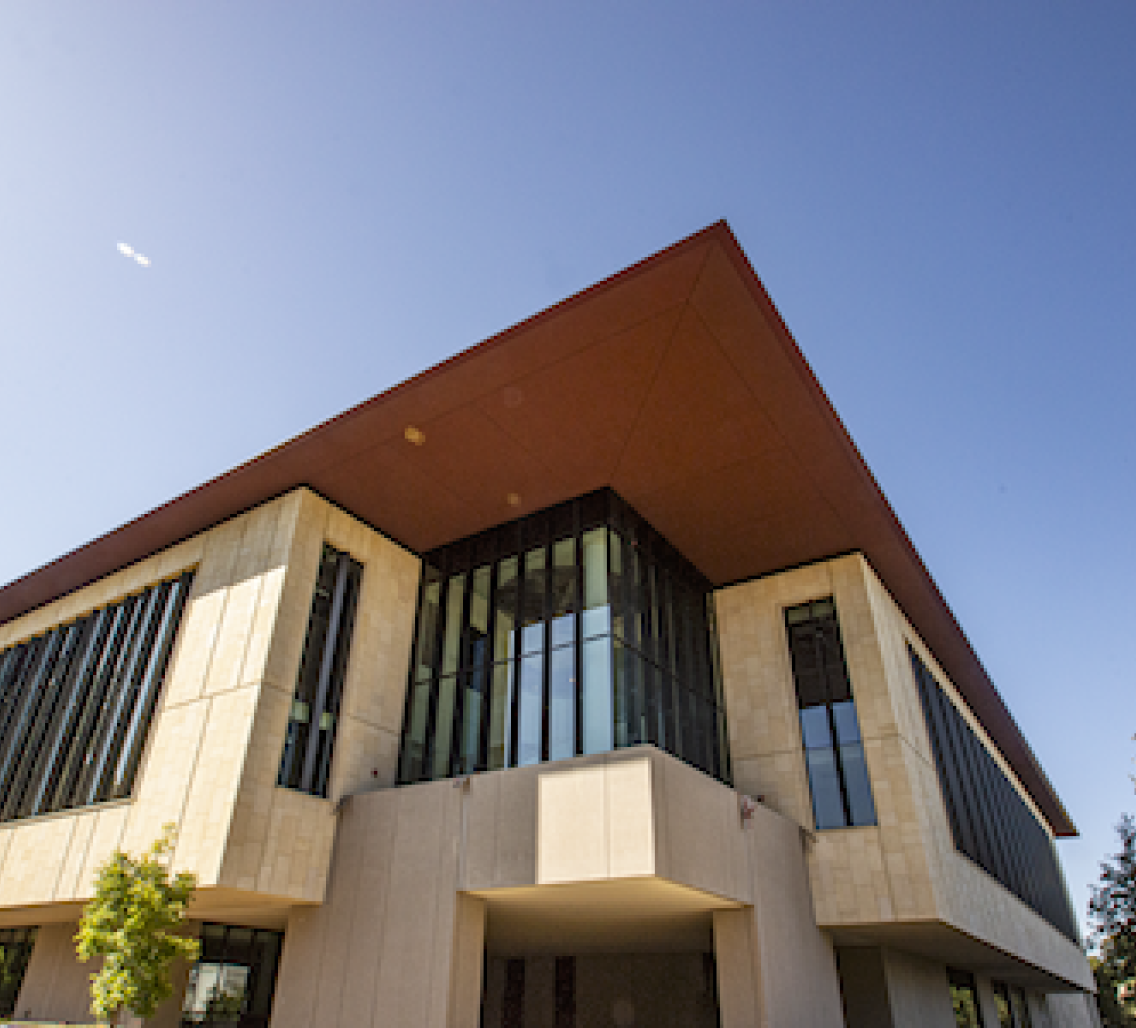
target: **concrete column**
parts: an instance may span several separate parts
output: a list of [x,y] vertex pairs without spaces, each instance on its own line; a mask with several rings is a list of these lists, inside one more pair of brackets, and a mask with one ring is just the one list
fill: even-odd
[[486,914],[485,900],[460,893],[456,897],[456,907],[454,921],[454,943],[451,967],[449,1028],[479,1028],[482,993]]
[[713,936],[718,984],[720,1028],[750,1028],[759,1024],[758,1015],[760,985],[753,936],[753,912],[751,908],[715,910],[713,914]]

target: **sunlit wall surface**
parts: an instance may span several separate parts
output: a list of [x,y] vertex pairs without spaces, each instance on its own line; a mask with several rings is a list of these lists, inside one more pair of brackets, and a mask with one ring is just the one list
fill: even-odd
[[399,780],[413,782],[602,752],[649,742],[726,781],[729,773],[709,582],[613,492],[604,489],[425,554],[403,735]]

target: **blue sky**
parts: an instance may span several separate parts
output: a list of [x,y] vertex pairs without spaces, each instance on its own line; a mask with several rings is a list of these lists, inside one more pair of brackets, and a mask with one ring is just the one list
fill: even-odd
[[[922,3],[451,3],[9,0],[0,9],[0,437],[6,475],[0,519],[0,581],[8,581],[722,216],[730,223],[1083,833],[1059,846],[1079,914],[1122,810],[1132,810],[1136,677],[1131,664],[1136,354],[1136,4],[1129,0],[1073,5],[957,0]],[[146,268],[117,252],[122,241],[150,259]]]

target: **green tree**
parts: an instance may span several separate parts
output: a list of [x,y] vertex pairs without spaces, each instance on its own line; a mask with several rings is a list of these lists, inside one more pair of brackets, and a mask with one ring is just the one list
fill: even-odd
[[1123,815],[1117,829],[1121,849],[1101,865],[1100,885],[1093,887],[1088,911],[1093,922],[1092,939],[1099,947],[1099,955],[1092,963],[1098,989],[1098,999],[1103,1021],[1110,1028],[1128,1028],[1136,1025],[1136,1013],[1131,997],[1136,991],[1136,823],[1130,815]]
[[166,825],[161,836],[142,857],[135,859],[118,849],[98,871],[93,898],[85,905],[76,940],[76,952],[81,961],[104,957],[102,968],[91,977],[92,1013],[112,1021],[128,1011],[143,1017],[151,1017],[160,1003],[172,994],[171,967],[176,959],[196,960],[199,950],[199,940],[180,935],[187,906],[197,885],[194,874],[181,872],[170,878],[169,860],[174,838],[174,826]]

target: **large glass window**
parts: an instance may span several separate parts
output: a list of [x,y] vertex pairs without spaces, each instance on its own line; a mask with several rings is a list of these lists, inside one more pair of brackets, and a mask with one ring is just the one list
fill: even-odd
[[956,848],[984,870],[1071,940],[1080,941],[1076,922],[1051,838],[973,729],[916,653],[908,650],[925,717],[941,789]]
[[193,574],[187,572],[0,652],[0,820],[11,820],[130,796]]
[[280,932],[227,925],[206,923],[202,925],[200,957],[190,972],[182,1008],[182,1027],[187,1028],[267,1028],[269,1020],[283,936]]
[[0,928],[0,1017],[9,1017],[14,1015],[19,993],[35,942],[36,928]]
[[400,781],[411,782],[554,760],[642,743],[653,743],[723,780],[728,779],[724,713],[718,674],[709,582],[615,494],[604,489],[425,555],[402,741]]
[[875,825],[876,818],[858,723],[837,622],[835,607],[831,597],[787,608],[785,617],[799,708],[800,725],[817,829]]
[[278,785],[326,797],[331,763],[362,572],[361,565],[345,553],[325,544],[323,548],[298,677],[278,775]]

